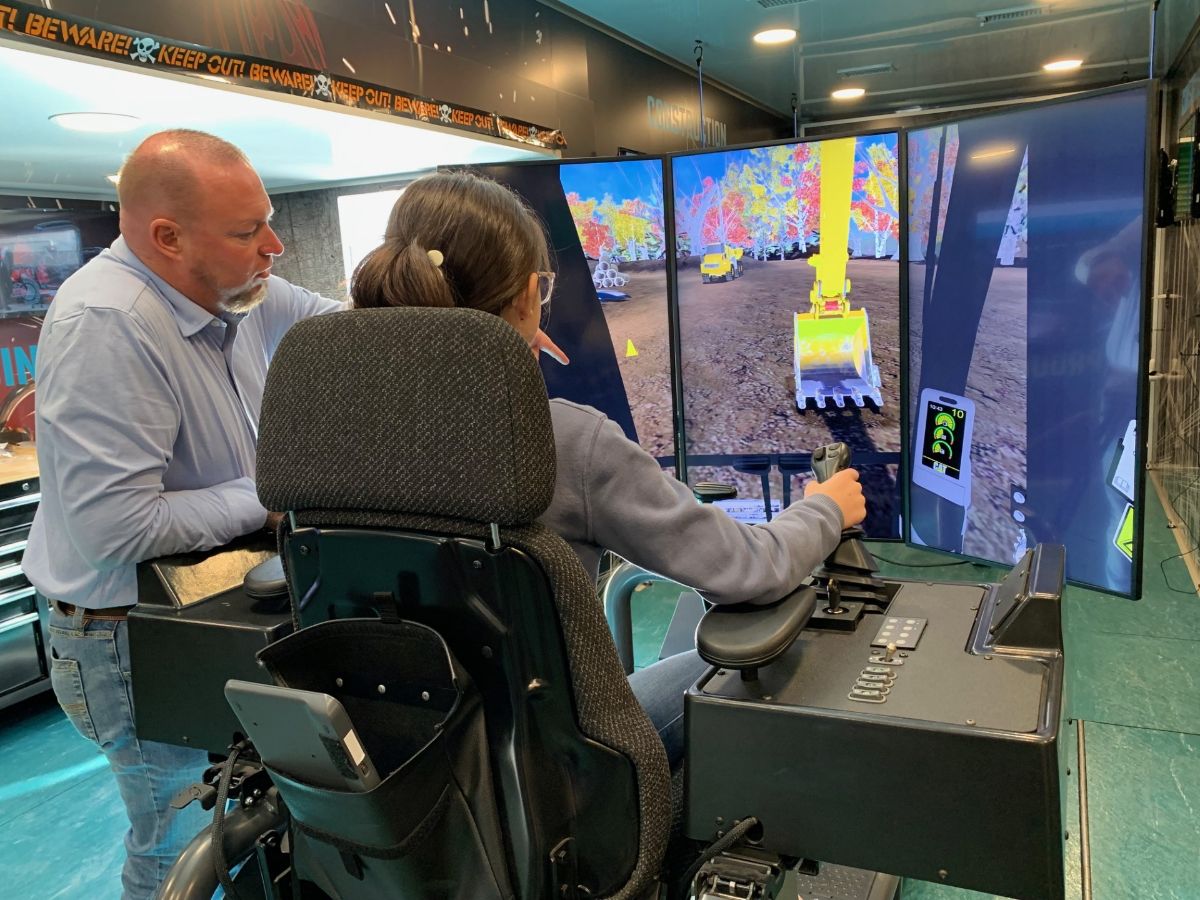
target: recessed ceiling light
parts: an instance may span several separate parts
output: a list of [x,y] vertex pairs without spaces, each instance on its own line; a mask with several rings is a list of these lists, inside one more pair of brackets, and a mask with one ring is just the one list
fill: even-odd
[[136,128],[142,123],[139,118],[131,115],[99,112],[83,112],[51,115],[49,119],[62,127],[74,131],[104,133],[126,132]]
[[851,88],[845,88],[834,90],[831,94],[832,98],[838,100],[847,100],[860,98],[865,95],[866,91],[860,87],[853,87]]
[[769,29],[758,32],[753,37],[754,42],[760,44],[780,44],[790,42],[796,38],[797,34],[796,29],[786,28],[779,28],[775,29]]
[[835,72],[841,77],[848,78],[858,76],[885,73],[896,71],[893,62],[883,63],[841,68]]
[[1043,65],[1043,69],[1048,72],[1061,72],[1074,70],[1080,68],[1082,64],[1082,60],[1077,58],[1072,58],[1068,59],[1062,59],[1049,62]]

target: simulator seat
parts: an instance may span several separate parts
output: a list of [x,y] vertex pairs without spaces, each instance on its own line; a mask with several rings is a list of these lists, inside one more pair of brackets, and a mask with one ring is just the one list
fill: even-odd
[[258,453],[258,490],[266,507],[288,512],[279,537],[297,631],[259,655],[279,685],[329,693],[341,700],[384,780],[376,789],[358,793],[323,790],[277,771],[269,773],[290,815],[293,875],[331,896],[429,898],[645,897],[655,892],[672,819],[669,772],[661,740],[629,689],[591,579],[565,541],[534,522],[550,503],[555,483],[555,450],[545,389],[534,359],[517,334],[496,316],[464,310],[388,309],[338,313],[303,322],[288,332],[273,361],[265,392]]

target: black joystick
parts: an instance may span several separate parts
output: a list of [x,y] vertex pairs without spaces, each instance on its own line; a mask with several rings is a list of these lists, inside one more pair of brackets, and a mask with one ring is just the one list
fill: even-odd
[[823,610],[826,614],[833,615],[843,615],[848,611],[841,603],[841,589],[838,581],[834,578],[829,579],[826,590],[827,594],[827,603]]
[[844,443],[838,442],[817,448],[812,455],[812,471],[819,484],[828,480],[835,474],[849,466],[851,456],[849,447]]
[[[863,614],[866,605],[883,611],[891,600],[883,581],[876,576],[877,565],[862,539],[865,533],[861,527],[855,526],[842,531],[841,542],[814,574],[819,592],[825,594],[826,602],[818,610],[810,624],[818,628],[853,629]],[[838,472],[850,466],[851,450],[845,443],[838,442],[819,447],[811,454],[813,475],[819,483],[825,482]]]

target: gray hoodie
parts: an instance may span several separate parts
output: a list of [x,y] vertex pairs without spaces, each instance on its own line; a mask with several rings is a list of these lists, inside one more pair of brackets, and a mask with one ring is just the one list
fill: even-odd
[[663,471],[650,455],[626,438],[621,429],[598,410],[559,399],[550,402],[557,457],[555,496],[538,522],[566,539],[594,580],[605,548],[638,566],[696,589],[713,603],[772,602],[799,586],[837,545],[843,524],[840,509],[831,498],[819,495],[793,503],[767,524],[751,526],[737,522],[717,506],[698,504],[687,486]]

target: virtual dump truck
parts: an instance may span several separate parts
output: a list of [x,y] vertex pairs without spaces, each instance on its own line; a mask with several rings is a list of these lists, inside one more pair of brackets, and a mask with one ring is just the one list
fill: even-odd
[[734,280],[743,273],[741,260],[743,255],[743,250],[719,243],[705,245],[700,268],[702,282],[706,284],[719,281]]

